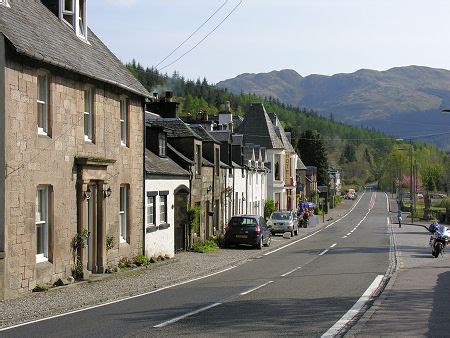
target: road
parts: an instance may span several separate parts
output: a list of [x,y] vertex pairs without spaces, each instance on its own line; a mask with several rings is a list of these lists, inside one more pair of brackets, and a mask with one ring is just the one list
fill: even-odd
[[292,238],[285,247],[267,252],[253,260],[218,274],[123,301],[55,318],[28,324],[2,332],[2,336],[21,337],[30,336],[62,337],[81,336],[85,337],[122,336],[233,335],[277,336],[282,335],[309,335],[320,336],[329,330],[358,300],[377,277],[385,274],[389,264],[389,236],[387,230],[387,198],[385,194],[366,192],[351,211],[341,220],[302,239]]

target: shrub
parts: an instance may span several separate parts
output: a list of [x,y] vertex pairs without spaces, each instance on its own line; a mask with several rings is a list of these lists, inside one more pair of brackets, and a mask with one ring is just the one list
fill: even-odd
[[190,222],[191,228],[192,231],[198,234],[199,234],[200,230],[200,216],[201,210],[200,206],[194,206],[194,207],[188,210],[188,218]]
[[264,215],[265,219],[268,219],[275,210],[275,204],[273,200],[270,199],[265,201],[264,210]]
[[193,250],[201,253],[205,253],[217,251],[220,248],[214,240],[204,240],[206,241],[201,241],[193,244],[192,248]]
[[119,261],[118,267],[121,268],[131,268],[133,265],[134,264],[132,260],[127,257],[121,257]]
[[137,266],[148,266],[150,263],[150,259],[149,259],[145,256],[141,254],[134,257],[134,264]]

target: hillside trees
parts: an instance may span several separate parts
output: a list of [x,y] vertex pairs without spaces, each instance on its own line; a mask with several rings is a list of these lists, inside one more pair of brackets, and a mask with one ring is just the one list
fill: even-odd
[[300,155],[301,159],[306,166],[313,166],[317,167],[317,179],[319,185],[327,185],[329,180],[328,175],[328,157],[326,149],[320,135],[317,131],[311,130],[307,130],[300,135],[297,144],[297,150]]

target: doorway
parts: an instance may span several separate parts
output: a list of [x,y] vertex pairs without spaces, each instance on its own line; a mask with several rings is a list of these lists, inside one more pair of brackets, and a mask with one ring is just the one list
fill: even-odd
[[87,228],[89,235],[86,245],[87,251],[87,269],[93,273],[96,269],[96,246],[98,217],[97,216],[97,197],[98,185],[95,183],[90,183],[88,186],[88,191],[90,191],[90,198],[86,199],[87,207]]
[[182,187],[175,190],[174,197],[174,246],[175,252],[186,250],[189,245],[189,238],[188,215],[187,209],[188,201],[189,191],[186,187]]

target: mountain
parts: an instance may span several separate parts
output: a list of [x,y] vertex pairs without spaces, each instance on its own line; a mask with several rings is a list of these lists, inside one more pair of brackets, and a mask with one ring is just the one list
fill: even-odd
[[[247,73],[220,82],[216,85],[234,93],[253,93],[261,97],[277,99],[284,103],[316,110],[323,116],[332,117],[334,120],[359,126],[372,127],[392,135],[405,138],[446,132],[450,132],[450,115],[445,115],[440,112],[444,108],[450,108],[450,71],[446,70],[419,66],[395,67],[385,71],[362,69],[353,73],[328,76],[320,75],[311,75],[303,77],[293,70],[288,69],[266,73],[252,74]],[[450,147],[450,134],[437,137],[420,137],[425,141],[432,141],[442,147]]]

